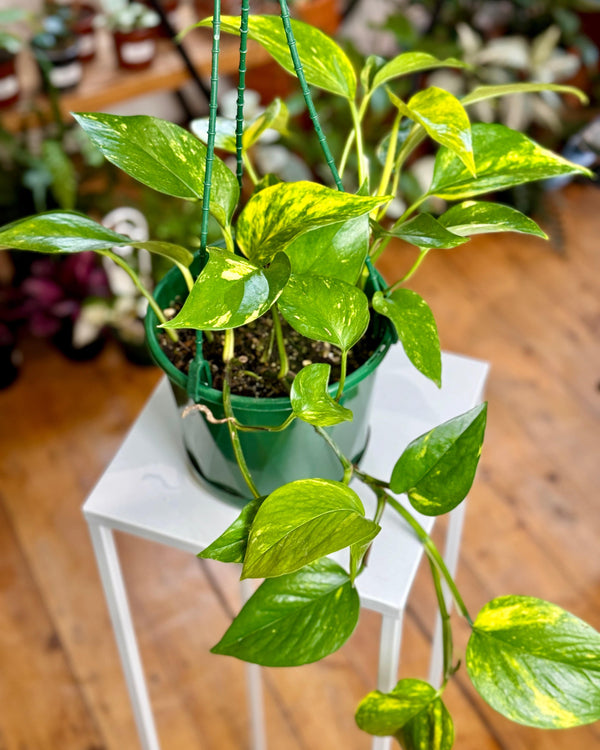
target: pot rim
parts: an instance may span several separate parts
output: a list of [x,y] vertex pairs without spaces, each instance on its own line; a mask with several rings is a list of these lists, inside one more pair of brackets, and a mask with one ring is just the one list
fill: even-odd
[[[147,343],[152,359],[167,375],[173,383],[188,392],[188,376],[174,365],[160,346],[157,335],[158,321],[153,310],[148,307],[144,322]],[[355,370],[346,377],[345,390],[349,391],[374,371],[381,361],[394,341],[394,337],[388,320],[379,316],[383,324],[383,332],[373,354]],[[274,398],[245,396],[231,394],[231,400],[232,406],[249,411],[279,411],[290,408],[290,397],[278,397]],[[222,404],[222,391],[206,385],[198,385],[197,389],[204,399],[216,404]],[[174,266],[163,278],[158,284],[155,290],[155,296],[159,298],[162,288],[180,271]],[[337,382],[328,385],[328,391],[333,397],[337,390]]]

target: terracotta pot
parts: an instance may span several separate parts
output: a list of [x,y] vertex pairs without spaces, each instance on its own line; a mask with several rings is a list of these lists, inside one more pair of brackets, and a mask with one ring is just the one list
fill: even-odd
[[16,61],[16,55],[4,49],[0,49],[0,108],[9,107],[18,101],[20,94],[20,87],[15,65]]
[[140,70],[148,68],[152,63],[154,59],[156,51],[157,26],[149,28],[136,29],[126,32],[115,30],[113,35],[119,66],[125,69]]

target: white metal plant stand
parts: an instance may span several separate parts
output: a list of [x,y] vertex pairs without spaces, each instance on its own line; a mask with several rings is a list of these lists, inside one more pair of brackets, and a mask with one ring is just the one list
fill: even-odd
[[[159,750],[159,744],[113,533],[115,529],[196,554],[210,544],[237,516],[240,510],[220,499],[193,475],[185,457],[178,416],[168,384],[165,378],[156,389],[119,450],[82,508],[90,530],[143,750]],[[370,440],[362,465],[371,475],[388,480],[392,467],[408,442],[436,425],[462,413],[481,402],[488,370],[487,363],[451,354],[443,354],[443,386],[441,390],[417,372],[407,360],[400,346],[392,347],[378,372]],[[373,548],[367,568],[357,581],[362,606],[382,613],[378,689],[388,691],[397,683],[404,608],[422,555],[422,545],[389,507],[382,518],[382,529]],[[253,749],[262,750],[266,747],[259,667],[248,665],[248,679]],[[446,539],[445,559],[452,574],[456,567],[465,508],[465,502],[452,511]],[[437,684],[441,675],[441,643],[439,622],[432,649],[430,679]],[[362,498],[369,516],[375,511],[373,494],[358,483],[352,485]],[[373,750],[389,748],[390,738],[374,738]],[[420,521],[429,532],[434,519],[422,517]],[[346,553],[334,555],[342,564],[347,564]],[[242,586],[243,595],[248,596],[252,591]]]

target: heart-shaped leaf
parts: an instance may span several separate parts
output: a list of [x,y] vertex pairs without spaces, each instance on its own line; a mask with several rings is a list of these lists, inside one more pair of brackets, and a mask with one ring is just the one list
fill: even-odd
[[369,322],[369,308],[367,296],[359,289],[345,282],[320,276],[303,276],[292,274],[279,302],[279,308],[287,322],[301,334],[311,339],[329,342],[346,351],[356,344],[365,332]]
[[394,58],[380,68],[374,77],[372,85],[373,90],[389,81],[401,76],[441,67],[466,68],[470,66],[458,59],[450,58],[444,60],[440,60],[432,55],[424,52],[405,52]]
[[437,327],[433,314],[425,301],[415,292],[408,289],[402,288],[393,292],[388,296],[384,296],[381,292],[377,292],[373,295],[372,304],[374,310],[392,320],[404,349],[409,359],[420,372],[441,387],[441,352]]
[[471,174],[475,176],[475,166],[469,117],[460,101],[454,96],[445,90],[432,86],[420,91],[411,98],[407,104],[388,90],[389,98],[402,114],[421,125],[432,139],[451,150],[460,159]]
[[511,720],[530,726],[554,729],[572,727],[600,720],[600,634],[589,625],[554,604],[531,597],[504,596],[493,600],[483,607],[475,621],[467,649],[466,662],[469,675],[478,692],[495,709]]
[[331,369],[330,365],[323,363],[316,363],[304,367],[296,376],[292,384],[290,398],[292,409],[296,416],[310,424],[321,426],[329,426],[352,420],[353,416],[351,411],[335,401],[328,391],[328,386]]
[[574,95],[584,104],[588,103],[588,98],[585,93],[573,86],[557,84],[533,82],[526,82],[522,83],[514,83],[495,85],[485,85],[477,87],[460,99],[464,107],[480,101],[516,94],[533,93],[545,91],[551,91]]
[[361,272],[367,255],[369,244],[369,218],[366,214],[359,218],[318,228],[302,234],[290,243],[285,250],[291,262],[292,272],[296,274],[311,274],[336,278],[351,284],[355,284]]
[[386,233],[404,240],[423,249],[445,249],[460,246],[469,240],[456,234],[446,228],[430,214],[422,213]]
[[297,237],[308,230],[358,217],[367,214],[374,208],[388,201],[389,197],[378,197],[361,196],[342,192],[307,181],[290,183],[279,183],[253,194],[240,215],[237,224],[237,242],[246,256],[258,265],[269,263],[275,253],[283,249]]
[[163,256],[182,265],[189,266],[193,259],[192,253],[185,248],[171,243],[155,241],[133,241],[129,238],[105,227],[84,215],[68,211],[51,211],[16,221],[0,229],[0,246],[23,250],[47,253],[72,253],[93,251],[101,253],[115,247],[131,246],[144,249]]
[[[74,117],[87,134],[109,161],[137,180],[162,193],[190,200],[202,199],[204,190],[206,147],[195,136],[175,124],[146,115],[121,116],[101,113],[77,113]],[[215,157],[213,163],[210,211],[221,225],[229,224],[239,198],[239,188],[235,176],[221,160]]]
[[512,207],[490,202],[478,201],[465,201],[452,207],[439,217],[439,223],[454,233],[464,237],[478,234],[510,231],[528,234],[548,239],[546,233],[531,219]]
[[332,560],[324,558],[291,574],[266,580],[246,603],[219,643],[212,649],[213,653],[225,654],[265,666],[296,666],[317,661],[340,648],[355,629],[359,612],[359,597],[346,572]]
[[263,113],[258,116],[245,128],[243,136],[243,149],[248,149],[257,142],[263,133],[268,129],[275,130],[280,133],[286,133],[289,114],[286,104],[280,98],[275,98]]
[[390,486],[394,493],[406,493],[414,508],[425,515],[439,515],[450,511],[465,498],[472,484],[479,459],[484,436],[487,408],[485,403],[434,428],[411,442],[398,460],[393,470]]
[[373,691],[364,698],[359,705],[355,716],[358,727],[375,736],[395,736],[404,750],[450,750],[454,740],[454,730],[451,718],[436,690],[426,682],[415,679],[403,679],[388,693]]
[[345,484],[331,480],[319,479],[304,479],[285,484],[269,495],[258,510],[251,529],[241,578],[273,577],[291,573],[324,556],[362,540],[366,537],[373,537],[379,530],[378,526],[364,517],[364,508],[358,495]]
[[251,500],[245,505],[237,519],[215,540],[198,555],[199,558],[217,560],[222,562],[243,563],[246,551],[249,532],[257,512],[265,497],[259,497]]
[[209,256],[207,263],[198,277],[183,306],[177,315],[161,327],[168,328],[191,328],[199,330],[223,330],[238,327],[254,320],[266,312],[279,297],[288,280],[290,272],[289,260],[284,253],[277,254],[268,268],[259,268],[246,260],[219,248],[211,247],[208,252]]
[[447,148],[441,148],[436,156],[433,179],[428,193],[449,200],[459,200],[492,191],[502,190],[529,182],[562,175],[578,173],[591,176],[591,172],[586,168],[571,162],[543,148],[524,135],[499,124],[478,123],[472,126],[473,147],[477,178],[473,177],[459,158]]
[[[298,20],[292,20],[291,24],[307,83],[351,100],[355,98],[356,91],[356,77],[353,66],[347,56],[337,44],[320,30]],[[277,16],[263,15],[250,15],[248,22],[248,36],[266,49],[269,53],[289,74],[296,75],[281,19]],[[239,18],[232,16],[221,16],[221,31],[239,36],[240,26]],[[212,26],[212,17],[200,21],[199,26]]]

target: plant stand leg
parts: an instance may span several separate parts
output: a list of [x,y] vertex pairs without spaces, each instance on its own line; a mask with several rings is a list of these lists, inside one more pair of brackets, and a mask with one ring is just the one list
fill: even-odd
[[[377,687],[381,692],[388,692],[397,684],[402,633],[403,616],[404,612],[400,610],[396,616],[383,615],[382,619]],[[373,737],[372,750],[390,750],[392,737]]]
[[[246,667],[248,699],[250,713],[251,733],[251,744],[252,750],[266,750],[267,747],[265,729],[263,700],[262,679],[261,671],[258,665],[246,663]],[[240,582],[242,601],[246,602],[254,592],[254,586],[250,580],[245,579]]]
[[[452,577],[454,577],[457,567],[466,508],[466,499],[449,514],[449,519],[444,554],[444,560]],[[429,675],[429,683],[437,688],[441,685],[443,666],[443,654],[441,618],[437,613]],[[442,581],[445,603],[450,613],[453,603],[452,597],[446,584]]]
[[142,665],[116,546],[112,530],[108,527],[88,520],[91,537],[116,640],[129,693],[142,750],[160,750],[159,744]]

